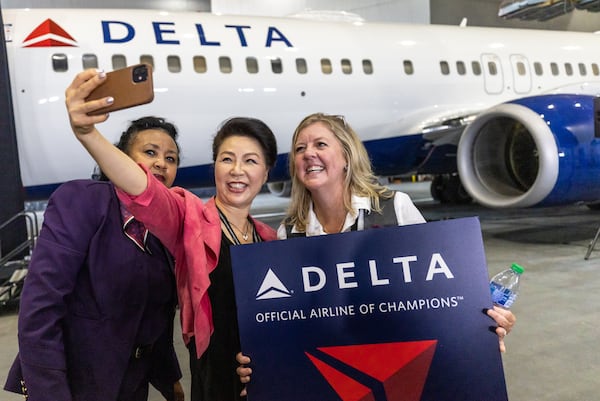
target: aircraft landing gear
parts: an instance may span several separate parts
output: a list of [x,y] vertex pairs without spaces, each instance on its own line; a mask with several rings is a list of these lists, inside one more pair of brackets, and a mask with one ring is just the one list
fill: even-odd
[[463,186],[457,173],[452,174],[446,174],[436,175],[432,181],[431,186],[431,194],[434,200],[436,200],[444,204],[467,204],[473,201],[472,199]]

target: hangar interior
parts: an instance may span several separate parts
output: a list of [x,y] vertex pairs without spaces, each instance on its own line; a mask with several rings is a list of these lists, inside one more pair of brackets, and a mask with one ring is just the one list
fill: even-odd
[[[598,216],[581,204],[550,209],[495,211],[471,206],[441,208],[437,205],[420,206],[428,221],[477,215],[481,220],[487,260],[490,273],[504,269],[508,260],[523,263],[526,267],[520,298],[513,309],[520,320],[506,341],[508,352],[502,356],[510,400],[587,401],[597,399],[600,364],[593,350],[597,348],[600,291],[600,281],[598,276],[599,244],[589,261],[584,256],[590,240],[598,230]],[[145,8],[239,14],[282,16],[307,10],[334,10],[354,13],[372,21],[422,23],[458,25],[465,17],[469,26],[481,26],[591,32],[597,30],[600,13],[573,6],[573,1],[542,1],[547,5],[556,4],[560,15],[547,19],[499,18],[500,7],[528,1],[474,0],[284,0],[12,0],[0,0],[1,8]],[[17,351],[17,315],[0,311],[0,385]],[[183,370],[187,372],[187,354],[178,331],[175,337]],[[8,401],[22,400],[22,396],[3,392],[1,399]],[[148,401],[164,400],[155,390]],[[183,380],[184,388],[189,389],[189,374]],[[423,197],[428,196],[426,188]]]

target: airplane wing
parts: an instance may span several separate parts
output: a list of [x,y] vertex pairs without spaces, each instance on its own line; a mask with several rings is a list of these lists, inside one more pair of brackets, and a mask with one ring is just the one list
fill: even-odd
[[457,146],[461,135],[465,128],[476,118],[479,113],[467,113],[456,116],[454,116],[438,121],[426,124],[421,131],[424,139],[425,140],[435,146],[450,145]]

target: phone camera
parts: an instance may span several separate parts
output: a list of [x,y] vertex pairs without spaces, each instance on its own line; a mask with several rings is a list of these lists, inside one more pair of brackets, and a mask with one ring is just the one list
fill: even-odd
[[133,82],[136,83],[142,82],[147,80],[148,76],[148,69],[146,65],[141,65],[134,68],[132,73],[133,77]]

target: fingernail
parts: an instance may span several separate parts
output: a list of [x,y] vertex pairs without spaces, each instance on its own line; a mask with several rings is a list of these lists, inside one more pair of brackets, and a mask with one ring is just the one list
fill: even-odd
[[105,78],[106,74],[104,70],[100,69],[97,69],[98,75],[101,78]]
[[108,97],[106,101],[108,105],[109,104],[112,104],[114,102],[114,98],[112,97]]

